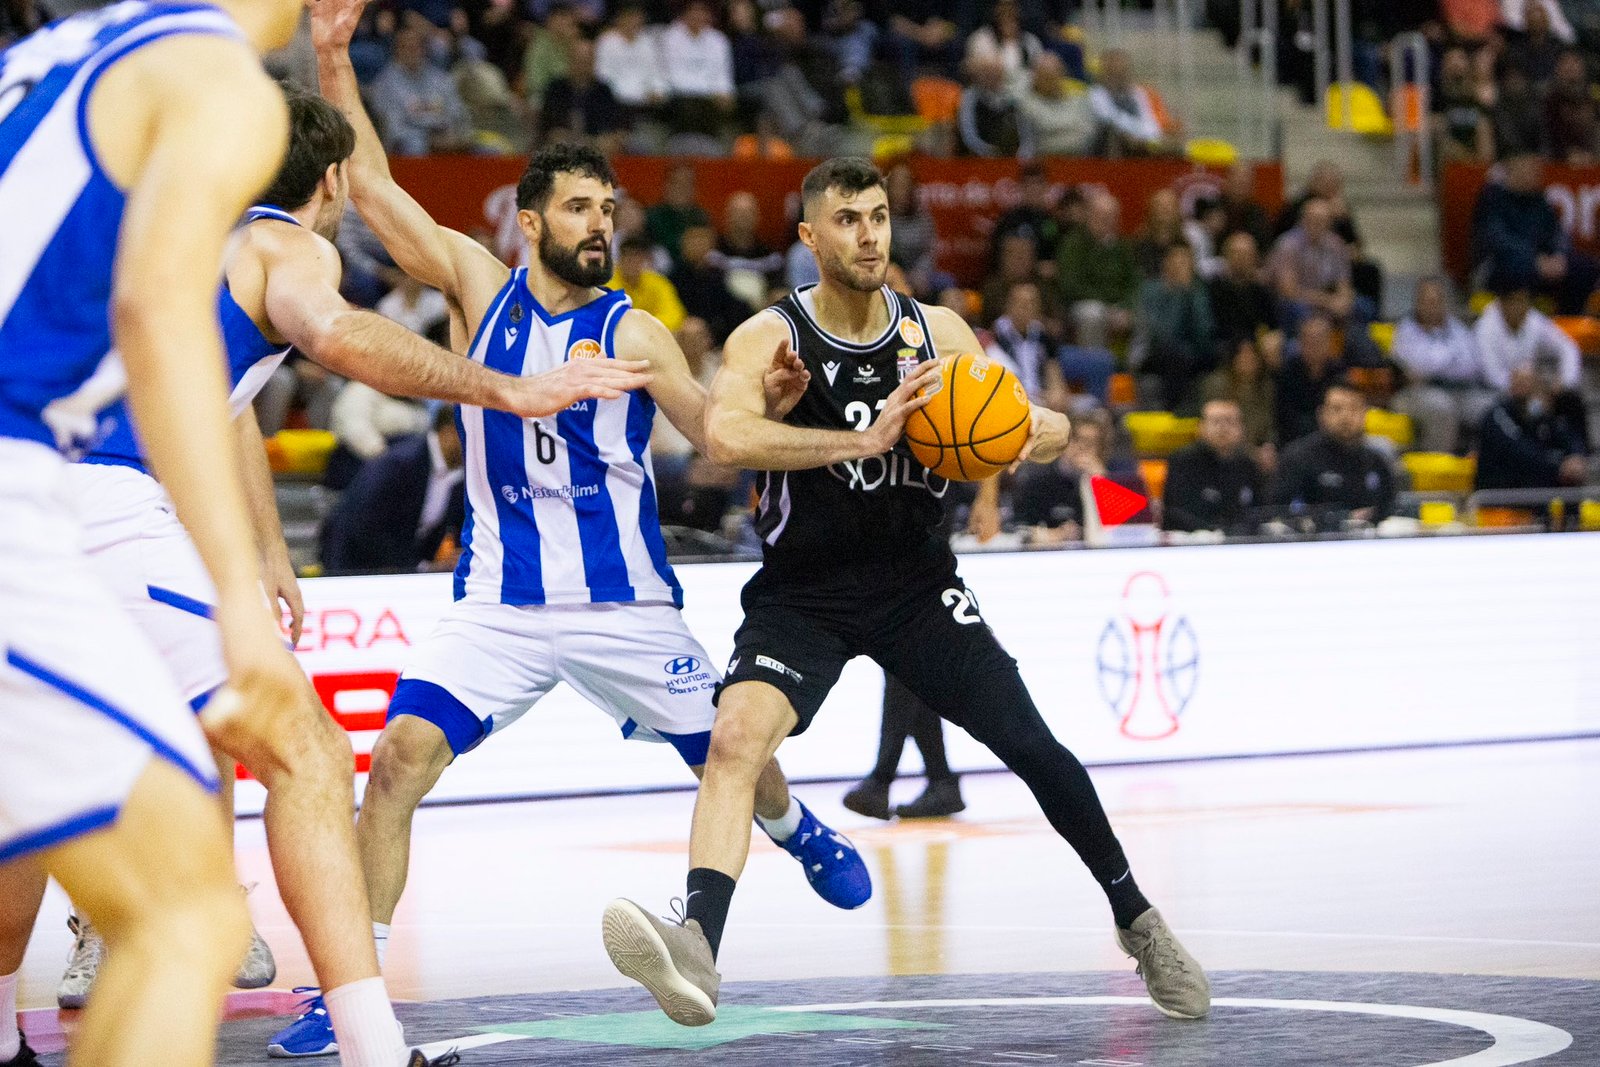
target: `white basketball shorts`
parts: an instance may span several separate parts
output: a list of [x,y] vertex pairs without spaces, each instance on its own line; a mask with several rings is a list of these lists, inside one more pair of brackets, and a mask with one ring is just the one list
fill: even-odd
[[210,791],[217,789],[217,773],[201,730],[159,657],[101,582],[80,550],[80,534],[65,488],[66,465],[50,450],[32,443],[0,440],[0,703],[0,863],[45,849],[111,825],[153,756],[163,757]]
[[155,647],[186,701],[197,711],[227,677],[219,631],[211,618],[217,595],[210,576],[163,487],[150,475],[125,466],[82,463],[70,466],[65,481],[83,531],[83,547],[102,582],[122,605],[125,613]]
[[704,763],[715,712],[711,696],[721,677],[674,605],[616,603],[530,606],[457,600],[432,633],[414,649],[390,703],[388,718],[412,714],[437,725],[458,756],[522,716],[559,683],[565,683],[618,721],[624,738],[669,742],[692,768]]

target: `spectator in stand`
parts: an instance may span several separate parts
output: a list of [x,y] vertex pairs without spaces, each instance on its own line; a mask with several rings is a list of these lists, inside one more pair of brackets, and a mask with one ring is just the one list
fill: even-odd
[[610,27],[601,34],[596,44],[596,77],[607,85],[617,100],[634,111],[637,116],[648,115],[665,102],[669,88],[656,32],[647,25],[645,7],[639,2],[627,2],[618,7]]
[[1223,182],[1221,193],[1221,203],[1225,213],[1224,239],[1238,232],[1248,233],[1254,240],[1257,251],[1271,246],[1272,234],[1266,212],[1255,199],[1253,165],[1246,163],[1239,163],[1230,168]]
[[1065,411],[1070,403],[1066,382],[1056,355],[1057,342],[1050,323],[1044,318],[1041,291],[1036,283],[1023,281],[1012,286],[1005,302],[1004,313],[995,320],[992,329],[993,339],[987,348],[988,355],[1010,368],[1016,375],[1034,402],[1057,411]]
[[1524,155],[1543,155],[1546,151],[1546,132],[1541,98],[1524,72],[1512,65],[1504,65],[1491,105],[1490,116],[1493,129],[1496,158],[1506,162]]
[[1561,55],[1545,98],[1544,115],[1548,152],[1555,160],[1575,166],[1586,166],[1593,163],[1600,148],[1600,110],[1582,53],[1570,49]]
[[1475,47],[1487,44],[1493,37],[1501,16],[1498,0],[1441,0],[1440,8],[1451,37]]
[[1331,231],[1346,243],[1352,284],[1356,301],[1356,311],[1362,321],[1370,321],[1380,313],[1383,284],[1381,266],[1363,255],[1363,244],[1345,194],[1345,179],[1341,168],[1331,161],[1323,160],[1314,165],[1308,180],[1306,189],[1281,212],[1275,224],[1277,233],[1280,237],[1296,226],[1302,216],[1304,205],[1313,199],[1321,199],[1328,206]]
[[420,335],[425,335],[448,319],[448,304],[440,291],[423,285],[407,274],[400,273],[396,287],[378,302],[374,311]]
[[398,270],[389,254],[362,218],[353,204],[347,204],[335,241],[344,269],[340,292],[350,302],[362,307],[374,307],[385,294],[400,284],[403,273]]
[[1476,426],[1496,397],[1485,385],[1478,345],[1472,331],[1449,313],[1445,284],[1441,278],[1424,278],[1417,286],[1412,314],[1400,323],[1394,336],[1393,357],[1406,374],[1407,385],[1394,396],[1393,408],[1410,416],[1418,428],[1417,447],[1423,451],[1448,452],[1456,450],[1463,426]]
[[1095,148],[1096,124],[1087,93],[1081,90],[1068,92],[1064,63],[1054,52],[1045,51],[1033,61],[1031,75],[1017,95],[1018,108],[1023,122],[1030,131],[1035,154],[1040,157],[1085,156]]
[[1098,154],[1112,158],[1173,154],[1179,148],[1163,129],[1148,91],[1133,82],[1130,55],[1123,49],[1108,49],[1101,54],[1098,82],[1089,90],[1090,106],[1100,128]]
[[467,18],[459,8],[452,15],[453,26],[460,30],[455,39],[457,59],[451,70],[468,117],[473,150],[486,154],[509,155],[526,153],[530,149],[532,129],[524,99],[514,91],[504,71],[486,56],[479,42],[465,34]]
[[736,326],[753,312],[752,306],[733,294],[728,287],[726,272],[711,261],[716,239],[715,231],[709,226],[692,226],[683,233],[680,260],[671,273],[670,280],[687,314],[702,319],[710,328],[714,341],[719,347]]
[[921,67],[928,67],[934,74],[953,78],[962,55],[963,28],[947,17],[952,5],[942,0],[894,0],[887,21],[888,32],[883,43],[899,68],[904,82],[909,85],[918,75]]
[[617,271],[608,284],[609,289],[622,289],[628,294],[633,306],[654,316],[674,333],[683,323],[687,313],[675,288],[669,279],[651,268],[653,248],[648,238],[630,237],[623,241],[617,261]]
[[463,478],[463,450],[455,425],[453,408],[442,404],[434,416],[431,431],[400,438],[381,455],[365,464],[346,489],[322,527],[320,556],[326,573],[412,572],[429,568],[448,536],[458,542],[464,517]]
[[1271,471],[1276,465],[1276,392],[1274,378],[1254,342],[1248,336],[1237,336],[1225,343],[1229,356],[1227,363],[1206,377],[1201,385],[1202,401],[1227,400],[1235,404],[1241,413],[1245,437],[1254,450],[1258,464],[1265,470]]
[[1320,524],[1332,525],[1346,518],[1377,524],[1392,513],[1395,500],[1394,477],[1387,458],[1365,442],[1366,397],[1359,389],[1341,380],[1329,383],[1317,412],[1317,428],[1310,434],[1285,446],[1272,492],[1272,502],[1294,516],[1308,515]]
[[1015,98],[1008,92],[1004,64],[997,57],[968,61],[967,67],[970,83],[963,90],[960,98],[957,127],[962,150],[965,155],[985,157],[1031,157],[1033,153],[1032,131],[1023,125]]
[[830,0],[823,13],[820,36],[821,40],[833,55],[839,69],[842,80],[849,85],[858,85],[872,62],[879,31],[877,25],[866,18],[859,0]]
[[523,59],[521,90],[530,108],[536,111],[543,107],[544,95],[549,85],[567,76],[570,69],[572,47],[583,37],[582,26],[575,8],[563,2],[551,6],[542,25],[534,28]]
[[790,247],[785,256],[785,283],[790,290],[804,286],[817,284],[820,280],[820,271],[816,263],[815,257],[804,243],[796,240]]
[[754,0],[734,0],[727,7],[726,31],[729,37],[733,66],[733,76],[738,109],[742,120],[758,113],[763,85],[780,64],[781,54],[777,42],[763,27],[760,10]]
[[691,226],[706,226],[712,224],[709,215],[697,202],[696,173],[692,163],[680,162],[673,165],[668,172],[663,189],[663,199],[647,211],[647,232],[652,241],[666,251],[675,263],[680,257],[680,243],[684,231]]
[[1162,528],[1171,531],[1212,530],[1238,534],[1253,533],[1252,511],[1265,502],[1264,475],[1248,450],[1243,417],[1238,403],[1227,399],[1211,399],[1202,408],[1198,441],[1169,456],[1163,495]]
[[1223,272],[1208,283],[1210,301],[1217,335],[1223,338],[1248,338],[1259,343],[1262,355],[1271,367],[1280,364],[1284,337],[1278,326],[1278,312],[1273,291],[1262,282],[1258,248],[1249,232],[1241,230],[1230,235],[1223,244]]
[[465,146],[470,135],[468,117],[454,81],[449,74],[427,62],[424,32],[409,25],[396,32],[393,58],[370,87],[372,107],[384,130],[386,151],[395,155],[417,155],[458,150]]
[[834,56],[808,36],[805,20],[799,11],[785,7],[771,11],[764,20],[776,45],[779,58],[774,70],[758,86],[763,115],[771,119],[775,132],[805,152],[820,155],[835,154],[843,136],[840,124],[848,120],[844,83]]
[[1269,258],[1267,270],[1274,283],[1280,304],[1279,320],[1286,332],[1294,332],[1309,313],[1318,312],[1329,316],[1339,323],[1363,323],[1371,317],[1355,314],[1358,304],[1352,284],[1350,246],[1332,230],[1332,213],[1327,201],[1312,198],[1301,210],[1299,223],[1278,239]]
[[1275,383],[1277,411],[1277,440],[1283,443],[1293,442],[1315,431],[1324,393],[1331,384],[1344,379],[1350,368],[1335,348],[1334,323],[1325,313],[1313,312],[1302,321],[1297,337],[1289,346]]
[[782,282],[785,258],[765,243],[759,235],[761,218],[759,201],[753,193],[741,190],[729,198],[724,209],[724,226],[709,261],[727,272],[747,272],[760,276],[768,289]]
[[1083,413],[1073,420],[1068,447],[1057,461],[1050,464],[1026,464],[1016,475],[1013,496],[1013,512],[1016,524],[1028,528],[1033,543],[1059,543],[1081,538],[1088,495],[1087,479],[1103,476],[1144,496],[1149,491],[1136,468],[1111,469],[1112,428],[1109,414],[1101,407]]
[[1492,162],[1494,155],[1493,127],[1488,108],[1480,101],[1473,77],[1471,62],[1465,49],[1457,47],[1446,50],[1441,61],[1439,92],[1436,97],[1432,125],[1438,160],[1444,161],[1475,161]]
[[4,0],[0,5],[0,50],[7,47],[45,25],[48,19],[33,0]]
[[525,26],[521,19],[515,0],[468,0],[460,9],[467,17],[467,32],[484,46],[486,57],[509,82],[517,74],[524,55],[525,44],[523,37]]
[[1480,354],[1483,380],[1498,393],[1508,392],[1514,371],[1532,367],[1544,360],[1554,365],[1559,390],[1556,398],[1558,405],[1582,421],[1583,402],[1580,393],[1582,373],[1581,356],[1577,344],[1549,318],[1533,306],[1531,293],[1525,286],[1507,285],[1497,299],[1491,302],[1480,316],[1473,331]]
[[1055,192],[1043,164],[1028,161],[1021,166],[1019,176],[1019,202],[996,219],[991,236],[991,265],[996,268],[1003,268],[1002,248],[1008,238],[1015,236],[1028,240],[1035,261],[1053,260],[1060,234],[1060,226],[1055,214]]
[[1019,91],[1029,78],[1031,68],[1046,51],[1038,38],[1023,27],[1017,0],[996,0],[990,14],[989,21],[975,30],[966,40],[966,59],[969,64],[975,61],[999,60],[1004,70],[1006,83],[1011,90]]
[[715,24],[715,12],[710,0],[689,0],[678,19],[671,23],[661,37],[661,51],[670,95],[670,121],[674,132],[718,137],[725,122],[731,117],[735,99],[731,42]]
[[1056,283],[1061,305],[1070,317],[1077,346],[1106,350],[1126,339],[1134,324],[1133,308],[1137,297],[1140,277],[1132,246],[1119,235],[1120,205],[1114,196],[1102,190],[1088,193],[1088,211],[1084,227],[1065,236],[1058,247]]
[[1561,389],[1557,361],[1543,358],[1533,367],[1518,367],[1512,374],[1507,395],[1498,401],[1485,418],[1480,429],[1475,489],[1549,488],[1584,484],[1588,478],[1588,441],[1581,410],[1575,413],[1564,409],[1557,399]]
[[[663,523],[715,533],[719,532],[741,476],[738,470],[714,464],[694,451],[693,445],[666,419],[656,419],[651,435],[650,448],[658,483],[658,510]],[[723,360],[706,322],[690,315],[676,332],[676,338],[692,373],[704,388],[709,388]]]
[[1185,239],[1195,254],[1196,270],[1200,277],[1208,282],[1226,272],[1226,262],[1221,250],[1227,223],[1227,214],[1220,201],[1213,198],[1201,198],[1194,203],[1192,216],[1184,220],[1182,229]]
[[909,165],[902,161],[891,167],[885,177],[887,198],[893,235],[890,254],[891,261],[905,271],[915,293],[924,299],[941,288],[944,277],[936,268],[937,233],[931,215],[921,209],[915,178]]
[[363,465],[379,457],[395,441],[405,436],[426,433],[431,419],[424,405],[410,398],[387,395],[361,382],[348,381],[340,388],[330,408],[328,428],[334,435],[336,443],[324,473],[322,484],[331,489],[343,490]]
[[567,75],[551,83],[546,90],[540,121],[543,138],[547,140],[588,141],[608,156],[620,153],[630,122],[629,113],[616,99],[607,85],[595,78],[595,44],[580,38],[571,45]]
[[637,199],[627,194],[625,190],[618,190],[617,201],[613,216],[612,259],[620,259],[622,244],[631,237],[641,237],[651,248],[650,267],[659,273],[666,274],[672,269],[672,257],[650,240],[646,210]]
[[1557,0],[1499,0],[1501,24],[1513,31],[1524,31],[1531,35],[1534,29],[1535,20],[1541,18],[1550,33],[1564,43],[1571,44],[1576,41],[1576,33]]
[[1141,274],[1146,279],[1156,278],[1160,273],[1168,250],[1176,245],[1186,243],[1181,205],[1177,193],[1169,188],[1161,188],[1152,193],[1148,200],[1144,220],[1133,243],[1135,258]]
[[1198,385],[1201,378],[1216,367],[1217,356],[1214,344],[1213,323],[1206,287],[1195,274],[1193,253],[1185,242],[1171,245],[1163,258],[1159,277],[1145,281],[1140,288],[1136,331],[1131,358],[1140,373],[1160,379],[1160,403],[1168,410],[1188,415],[1199,409]]
[[1526,33],[1515,37],[1507,45],[1504,53],[1507,64],[1521,71],[1537,90],[1543,90],[1554,76],[1557,64],[1564,47],[1562,41],[1552,33],[1549,16],[1541,5],[1529,9]]
[[[1002,240],[998,259],[980,291],[982,306],[981,325],[988,325],[1001,315],[1013,286],[1024,283],[1044,284],[1034,244],[1025,233],[1013,233]],[[1043,313],[1048,320],[1057,318],[1047,301]]]
[[1581,314],[1600,274],[1600,262],[1572,251],[1555,209],[1544,196],[1543,159],[1527,151],[1503,162],[1501,182],[1485,185],[1475,206],[1472,226],[1476,268],[1479,277],[1499,279],[1497,290],[1512,286],[1530,286],[1539,294],[1552,296],[1560,314]]

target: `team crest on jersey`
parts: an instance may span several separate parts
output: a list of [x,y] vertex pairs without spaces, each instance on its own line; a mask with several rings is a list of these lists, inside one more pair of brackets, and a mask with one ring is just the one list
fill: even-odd
[[914,348],[921,348],[925,342],[925,336],[923,330],[916,321],[909,317],[903,317],[898,328],[900,336],[905,343]]
[[519,324],[524,317],[524,311],[520,302],[514,303],[513,304],[509,314],[510,321],[514,324]]
[[593,339],[582,339],[572,344],[569,348],[567,354],[567,360],[586,359],[597,359],[602,358],[603,353],[600,343]]
[[919,362],[918,353],[915,348],[903,348],[897,352],[897,362],[898,380],[903,381],[916,369]]

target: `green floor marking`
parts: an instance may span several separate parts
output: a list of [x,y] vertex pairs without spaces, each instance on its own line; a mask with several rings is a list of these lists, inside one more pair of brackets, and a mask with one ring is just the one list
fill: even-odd
[[478,1027],[478,1032],[643,1048],[699,1050],[762,1035],[877,1030],[945,1029],[947,1025],[864,1016],[778,1011],[761,1007],[728,1005],[719,1009],[715,1022],[703,1027],[684,1027],[672,1022],[659,1011],[605,1014]]

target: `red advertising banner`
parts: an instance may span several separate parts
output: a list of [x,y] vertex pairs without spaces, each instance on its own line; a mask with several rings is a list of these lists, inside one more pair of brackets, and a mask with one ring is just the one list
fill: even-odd
[[[1019,201],[1017,160],[958,160],[913,158],[911,165],[918,181],[921,205],[933,218],[939,236],[938,264],[967,285],[978,286],[986,269],[990,234],[994,219]],[[511,261],[523,255],[523,240],[516,226],[515,186],[525,164],[521,159],[444,156],[393,160],[395,178],[441,223],[464,232],[486,231],[501,256]],[[761,204],[764,236],[774,247],[787,248],[793,241],[800,183],[814,161],[766,161],[701,159],[689,161],[697,172],[697,199],[719,225],[726,200],[738,191],[752,192]],[[1148,199],[1160,188],[1175,188],[1186,203],[1217,191],[1223,171],[1178,161],[1119,161],[1060,159],[1045,163],[1052,181],[1062,185],[1097,186],[1112,192],[1123,203],[1123,227],[1131,233],[1142,224]],[[614,160],[621,186],[648,206],[658,200],[668,169],[680,161],[658,157],[630,157]],[[1275,213],[1283,201],[1282,166],[1276,162],[1254,163],[1256,197],[1269,213]]]
[[[1445,270],[1458,281],[1465,281],[1471,269],[1471,246],[1473,211],[1482,189],[1489,180],[1490,168],[1484,164],[1450,163],[1445,165],[1439,185],[1442,257]],[[1545,170],[1546,197],[1555,208],[1574,247],[1600,256],[1600,166],[1577,167],[1551,164]]]

